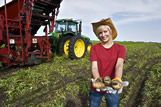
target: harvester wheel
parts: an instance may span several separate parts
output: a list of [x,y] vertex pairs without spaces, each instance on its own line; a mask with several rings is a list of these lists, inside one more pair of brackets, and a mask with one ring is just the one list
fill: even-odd
[[72,36],[67,35],[67,36],[62,37],[59,42],[59,54],[62,55],[64,54],[69,55],[69,43]]
[[[31,54],[31,57],[32,63],[38,65],[36,64],[41,64],[42,63],[42,59],[38,58],[40,55],[36,54]],[[36,51],[32,51],[35,52],[40,52],[40,50],[34,50]]]
[[71,59],[78,59],[84,57],[85,53],[85,44],[84,39],[80,36],[76,36],[72,37],[70,42],[69,45],[69,55]]
[[91,42],[87,42],[86,45],[86,52],[90,53],[90,50],[92,46],[92,43]]

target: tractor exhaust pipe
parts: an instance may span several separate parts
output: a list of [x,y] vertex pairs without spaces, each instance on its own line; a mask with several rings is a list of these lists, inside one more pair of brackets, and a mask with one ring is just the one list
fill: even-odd
[[79,34],[81,37],[82,25],[82,21],[80,21],[79,24]]

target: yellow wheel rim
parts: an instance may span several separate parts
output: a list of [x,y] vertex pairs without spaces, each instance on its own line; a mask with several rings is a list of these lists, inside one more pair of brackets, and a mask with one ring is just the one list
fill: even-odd
[[82,57],[85,51],[85,45],[83,40],[82,39],[78,39],[75,43],[74,48],[74,52],[77,58],[78,57]]
[[87,52],[90,53],[90,50],[92,45],[90,43],[87,48]]
[[66,40],[66,42],[64,44],[64,53],[67,55],[69,55],[69,44],[70,40]]

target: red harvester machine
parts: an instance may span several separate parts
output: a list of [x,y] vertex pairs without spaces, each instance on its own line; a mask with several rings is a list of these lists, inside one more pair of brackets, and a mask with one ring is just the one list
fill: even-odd
[[[7,3],[6,4],[6,0],[4,0],[4,4],[0,9],[0,62],[4,65],[10,66],[12,65],[23,64],[21,65],[30,64],[37,64],[41,62],[42,58],[49,58],[50,56],[50,44],[48,40],[48,28],[50,33],[51,31],[52,33],[54,26],[55,16],[57,15],[59,10],[60,4],[62,0],[12,0],[11,2]],[[40,36],[35,36],[35,35],[41,26],[45,26],[44,27],[45,36],[39,35]]]

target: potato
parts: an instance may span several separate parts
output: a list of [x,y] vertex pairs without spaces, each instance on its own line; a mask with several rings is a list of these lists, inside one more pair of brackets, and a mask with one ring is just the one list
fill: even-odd
[[106,76],[106,78],[105,76],[103,80],[105,85],[107,86],[111,84],[111,78],[108,76]]
[[105,84],[101,82],[94,82],[93,85],[94,88],[100,89],[105,87]]
[[103,82],[103,79],[100,77],[96,79],[96,82]]
[[116,80],[114,80],[114,82],[113,80],[111,84],[113,89],[118,90],[122,88],[123,87],[120,81]]

